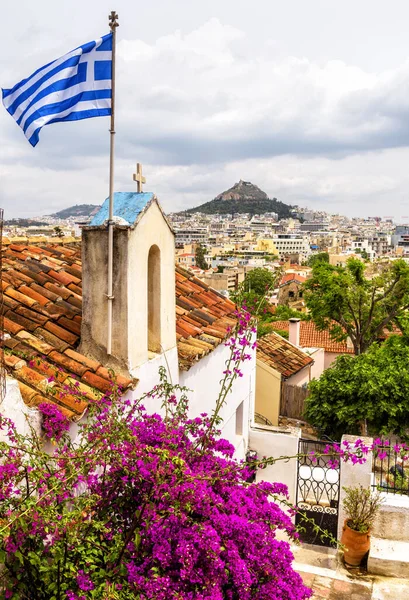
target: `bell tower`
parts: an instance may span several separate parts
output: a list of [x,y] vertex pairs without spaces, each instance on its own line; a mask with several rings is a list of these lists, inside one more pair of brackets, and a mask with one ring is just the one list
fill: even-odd
[[137,184],[137,192],[118,192],[114,193],[113,274],[112,326],[111,353],[107,354],[107,280],[109,199],[106,200],[89,225],[83,228],[82,243],[83,287],[83,315],[81,337],[81,351],[113,368],[130,372],[157,355],[176,347],[175,274],[175,254],[174,233],[164,214],[154,193],[143,191],[144,179],[140,163],[133,177]]

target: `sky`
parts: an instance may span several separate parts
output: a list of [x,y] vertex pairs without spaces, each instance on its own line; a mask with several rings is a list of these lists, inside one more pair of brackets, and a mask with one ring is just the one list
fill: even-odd
[[[408,0],[285,0],[205,0],[151,0],[147,3],[116,0],[116,7],[104,0],[21,1],[7,4],[0,40],[0,86],[8,89],[40,67],[80,45],[109,32],[108,15],[114,7],[119,15],[118,35],[115,190],[132,191],[136,161],[142,163],[147,182],[145,189],[156,194],[166,212],[181,210],[206,202],[241,179],[252,181],[269,195],[289,204],[353,216],[394,216],[398,222],[409,215],[409,39],[407,32],[409,5]],[[12,117],[0,106],[0,205],[5,211],[5,218],[40,216],[78,203],[101,204],[108,194],[109,162],[109,117],[49,125],[42,130],[39,144],[32,149]]]

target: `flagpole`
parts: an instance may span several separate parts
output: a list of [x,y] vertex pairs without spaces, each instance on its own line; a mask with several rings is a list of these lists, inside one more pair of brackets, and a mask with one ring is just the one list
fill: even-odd
[[108,302],[107,327],[107,354],[110,355],[112,351],[112,326],[113,290],[113,234],[114,224],[113,220],[114,198],[114,156],[115,122],[115,74],[116,52],[116,29],[119,25],[116,11],[112,11],[109,17],[109,23],[112,34],[112,73],[111,96],[111,112],[110,135],[110,163],[109,186],[109,209],[108,232],[108,283],[107,298]]

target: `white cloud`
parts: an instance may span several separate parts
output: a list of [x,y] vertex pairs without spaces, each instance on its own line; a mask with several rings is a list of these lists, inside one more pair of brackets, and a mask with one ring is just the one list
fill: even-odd
[[[132,189],[132,171],[136,160],[144,162],[151,188],[162,198],[166,210],[176,210],[209,200],[241,178],[251,180],[272,195],[289,202],[334,209],[356,214],[378,213],[385,201],[399,209],[409,185],[405,169],[409,143],[409,62],[380,73],[364,71],[361,67],[336,60],[317,62],[304,57],[284,56],[272,39],[258,40],[258,45],[242,30],[213,18],[186,34],[179,30],[162,36],[151,42],[139,39],[123,39],[118,44],[116,189]],[[4,110],[0,116],[0,127],[3,143],[0,149],[0,185],[8,215],[37,214],[81,202],[99,203],[106,197],[108,154],[108,119],[98,119],[44,128],[39,146],[33,151]]]

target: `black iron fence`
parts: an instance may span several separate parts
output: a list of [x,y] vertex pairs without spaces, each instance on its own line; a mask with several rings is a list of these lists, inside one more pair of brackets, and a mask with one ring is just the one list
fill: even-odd
[[389,440],[382,440],[381,445],[377,446],[373,455],[373,471],[374,479],[372,487],[378,490],[394,494],[409,495],[409,452],[399,451],[397,453],[394,447],[396,442]]
[[[328,441],[299,439],[299,452],[297,468],[297,477],[296,500],[297,512],[295,518],[296,525],[300,527],[300,538],[307,543],[324,546],[333,546],[331,537],[322,535],[323,530],[328,532],[332,538],[337,538],[340,488],[340,464],[333,461],[334,457],[330,453],[325,455],[325,450],[328,445]],[[321,530],[317,531],[314,525],[318,525]],[[304,515],[308,520],[304,520]]]

